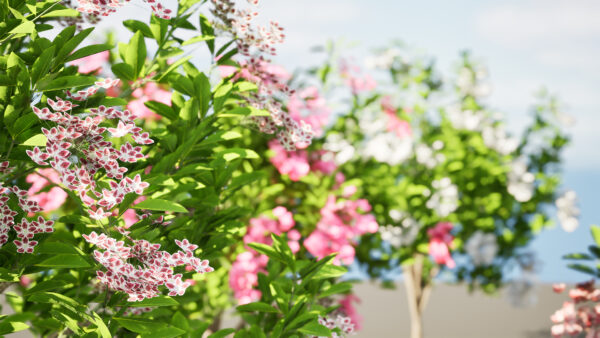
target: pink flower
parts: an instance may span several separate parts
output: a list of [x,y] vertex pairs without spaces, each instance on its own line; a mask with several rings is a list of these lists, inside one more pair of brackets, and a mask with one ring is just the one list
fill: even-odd
[[26,178],[26,182],[33,184],[27,192],[30,200],[34,201],[39,205],[43,212],[47,212],[55,210],[61,207],[64,203],[68,195],[64,190],[59,187],[52,187],[48,192],[39,192],[45,187],[49,185],[48,179],[55,184],[60,184],[60,179],[59,175],[54,169],[48,168],[38,169],[36,173],[29,174]]
[[162,89],[154,82],[149,82],[142,88],[136,89],[132,94],[136,99],[129,102],[127,106],[129,110],[133,111],[140,118],[150,120],[155,120],[162,119],[160,115],[156,114],[144,105],[144,102],[151,101],[156,101],[170,106],[172,93]]
[[300,151],[289,152],[276,140],[271,140],[269,143],[269,148],[276,154],[270,158],[271,163],[275,166],[282,175],[288,175],[292,181],[297,181],[308,174],[310,171],[310,166],[308,162],[308,157],[306,151],[298,150]]
[[363,318],[354,307],[353,303],[359,303],[362,301],[356,295],[352,294],[348,294],[342,299],[339,302],[341,306],[340,307],[341,312],[351,319],[351,320],[355,330],[360,330],[362,325],[361,325]]
[[324,98],[319,93],[317,87],[313,86],[310,86],[290,96],[287,106],[290,116],[297,121],[303,120],[312,127],[315,136],[322,136],[322,129],[327,123],[331,114],[331,109],[327,106]]
[[449,252],[449,246],[452,242],[454,238],[450,233],[453,226],[450,222],[440,222],[433,228],[428,230],[427,232],[430,238],[429,247],[429,253],[437,264],[443,264],[450,268],[454,268],[456,265]]
[[102,67],[108,62],[109,58],[109,51],[104,51],[99,53],[93,54],[73,61],[69,64],[78,66],[78,72],[83,74],[92,73],[96,74],[102,71]]
[[562,293],[565,289],[567,284],[563,283],[552,284],[553,291],[556,293]]
[[317,229],[311,233],[304,242],[306,249],[314,256],[320,259],[332,253],[338,253],[334,260],[334,264],[350,264],[354,261],[355,251],[353,245],[355,242],[355,238],[367,233],[375,233],[378,229],[378,225],[373,214],[361,214],[360,212],[369,212],[370,206],[366,200],[353,200],[337,201],[335,195],[330,195],[325,205],[321,210],[321,218],[317,225]]

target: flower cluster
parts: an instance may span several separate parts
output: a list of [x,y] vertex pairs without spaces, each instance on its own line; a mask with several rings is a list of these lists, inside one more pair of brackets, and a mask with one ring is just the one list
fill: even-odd
[[451,246],[454,238],[450,233],[453,227],[452,223],[446,222],[440,222],[433,228],[427,230],[427,233],[430,239],[429,242],[429,253],[436,263],[445,265],[449,268],[454,268],[456,265],[450,253],[449,247]]
[[567,190],[562,196],[557,199],[555,203],[558,209],[557,215],[563,229],[568,232],[572,232],[578,227],[579,223],[578,217],[581,212],[577,206],[577,197],[575,192],[571,190]]
[[[579,284],[574,288],[569,291],[568,295],[571,300],[564,302],[563,306],[552,315],[551,319],[554,324],[551,329],[552,337],[563,337],[564,335],[575,336],[585,332],[587,337],[596,337],[600,336],[600,289],[595,288],[594,281],[591,281]],[[567,288],[564,284],[553,285],[554,292],[561,293]]]
[[[83,235],[84,239],[104,251],[94,250],[94,258],[108,270],[105,272],[97,270],[97,276],[100,283],[105,285],[112,290],[126,292],[129,296],[128,301],[140,301],[144,299],[160,296],[159,286],[164,285],[169,291],[170,296],[183,295],[191,283],[182,280],[182,274],[174,274],[173,268],[184,265],[190,266],[198,273],[212,272],[213,270],[208,261],[194,257],[194,251],[198,246],[190,243],[187,239],[174,241],[182,249],[173,254],[160,250],[160,244],[153,244],[144,240],[134,240],[124,232],[128,240],[134,243],[133,247],[127,246],[124,241],[120,241],[102,234],[93,232],[88,235]],[[136,266],[128,261],[133,258],[142,265]]]
[[[260,299],[261,292],[253,288],[258,284],[258,272],[264,271],[268,261],[268,257],[264,255],[258,254],[255,250],[248,248],[248,251],[239,254],[234,262],[230,271],[229,284],[239,304],[246,304]],[[288,244],[294,254],[300,249],[299,241],[302,235],[295,229],[291,229],[296,225],[292,213],[288,211],[285,207],[279,206],[271,210],[276,219],[272,219],[265,216],[251,219],[250,224],[244,237],[244,243],[261,243],[269,245],[272,244],[271,233],[278,235],[287,232]]]
[[[132,0],[78,0],[78,5],[76,9],[81,12],[95,17],[107,16],[114,13],[126,3]],[[149,4],[153,12],[157,17],[168,20],[172,11],[166,8],[157,0],[142,0],[146,3]]]
[[388,242],[393,247],[397,248],[410,245],[413,243],[419,233],[420,225],[415,219],[397,210],[390,210],[389,214],[393,221],[400,225],[395,225],[389,224],[385,226],[380,226],[378,230],[382,240]]
[[291,95],[287,103],[287,109],[291,117],[297,121],[303,120],[310,125],[316,136],[321,136],[323,132],[322,128],[326,125],[331,114],[331,110],[327,105],[324,97],[319,92],[318,88],[314,86],[309,86]]
[[[113,143],[106,140],[103,134],[107,132],[114,138],[119,138],[130,134],[135,142],[140,145],[147,145],[153,143],[148,134],[133,123],[136,116],[128,110],[121,111],[114,108],[101,107],[89,109],[90,113],[77,116],[66,113],[78,105],[58,98],[55,102],[49,98],[47,102],[54,112],[47,108],[40,109],[33,106],[33,111],[40,119],[53,122],[58,125],[49,129],[41,128],[47,140],[44,152],[38,147],[26,151],[28,155],[37,165],[49,165],[57,171],[65,187],[78,193],[83,202],[90,208],[90,216],[95,219],[102,219],[109,215],[106,211],[121,203],[125,195],[129,193],[142,194],[148,183],[142,182],[139,174],[132,178],[123,176],[128,169],[117,162],[133,163],[145,157],[140,146],[133,146],[128,142],[123,143],[119,149],[113,148]],[[92,95],[100,88],[109,88],[118,84],[118,80],[107,79],[84,91],[80,91],[74,94],[67,92],[68,96],[77,101],[81,101]],[[98,190],[94,175],[103,168],[109,180],[110,189]],[[115,128],[100,127],[100,123],[107,120],[116,119],[118,122]]]
[[372,78],[370,74],[362,74],[362,70],[357,66],[353,64],[348,60],[342,59],[340,62],[340,74],[342,78],[344,78],[346,85],[350,87],[353,95],[357,95],[362,92],[372,91],[377,85],[376,81]]
[[444,162],[446,159],[445,154],[438,152],[443,149],[444,145],[443,141],[437,140],[433,142],[431,147],[423,143],[417,144],[415,148],[415,158],[418,163],[423,165],[430,169],[431,169]]
[[[8,234],[11,228],[15,231],[17,239],[13,240],[13,242],[17,248],[17,253],[33,253],[34,247],[39,243],[33,240],[35,234],[53,232],[54,221],[47,220],[40,216],[35,220],[30,220],[23,216],[20,220],[20,222],[16,222],[14,217],[20,214],[9,207],[8,202],[12,195],[16,196],[19,205],[23,212],[28,213],[35,213],[42,210],[36,201],[27,198],[27,191],[23,190],[16,186],[6,187],[0,181],[0,248],[9,240]],[[7,175],[14,171],[8,161],[0,162],[0,175]]]
[[435,190],[426,203],[426,206],[436,212],[438,216],[443,217],[447,216],[458,208],[458,190],[457,186],[453,184],[449,178],[445,177],[443,179],[432,181],[432,186]]
[[[216,28],[230,34],[236,38],[237,48],[247,59],[240,61],[240,73],[243,78],[257,85],[258,91],[245,97],[247,104],[257,109],[268,110],[271,116],[252,116],[250,119],[262,133],[276,134],[278,139],[287,150],[294,150],[298,148],[305,148],[311,143],[313,136],[311,125],[301,121],[297,121],[284,111],[277,97],[287,98],[296,92],[283,83],[287,79],[278,77],[279,72],[273,72],[273,67],[265,55],[276,55],[275,45],[283,42],[285,37],[282,27],[276,22],[271,21],[268,26],[259,26],[252,21],[259,13],[249,9],[239,9],[233,0],[212,0],[214,7],[211,11],[219,22],[214,24]],[[250,5],[258,5],[258,0],[251,0]]]
[[[354,333],[354,325],[352,322],[351,318],[339,315],[334,318],[328,317],[319,317],[318,322],[322,325],[326,327],[331,330],[338,329],[343,333],[341,335],[334,331],[332,331],[332,337],[336,338],[339,337],[343,337],[350,334]],[[324,338],[326,337],[314,336],[312,338]]]
[[378,225],[373,214],[363,214],[359,212],[369,212],[371,207],[367,200],[363,199],[353,200],[337,200],[335,195],[330,195],[325,205],[320,212],[321,218],[317,224],[316,229],[304,240],[304,245],[311,254],[320,259],[332,253],[337,252],[338,254],[334,259],[334,264],[342,264],[349,265],[354,261],[355,251],[353,246],[355,238],[364,234],[377,232],[379,226]]
[[531,173],[527,171],[527,163],[522,159],[517,159],[511,163],[511,170],[508,174],[508,191],[518,202],[528,202],[533,196],[535,185],[534,187],[535,176]]
[[271,163],[275,166],[281,175],[288,175],[292,181],[297,181],[311,172],[321,172],[325,174],[331,174],[337,167],[334,161],[334,153],[326,151],[311,152],[310,154],[305,150],[288,151],[276,140],[269,141],[269,149],[274,152],[274,156],[270,158]]

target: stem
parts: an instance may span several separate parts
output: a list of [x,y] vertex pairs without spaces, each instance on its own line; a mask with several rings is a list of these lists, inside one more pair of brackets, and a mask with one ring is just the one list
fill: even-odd
[[420,284],[415,283],[415,269],[414,264],[412,265],[402,267],[404,274],[404,283],[406,290],[411,322],[411,338],[422,338],[423,336],[422,320],[420,308],[418,298]]

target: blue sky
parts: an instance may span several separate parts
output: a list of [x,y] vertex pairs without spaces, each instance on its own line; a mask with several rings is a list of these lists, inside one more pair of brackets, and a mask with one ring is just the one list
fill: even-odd
[[[318,64],[320,57],[310,52],[310,47],[324,44],[330,40],[342,40],[359,43],[354,50],[359,57],[374,48],[385,46],[394,40],[400,40],[437,58],[440,69],[447,74],[451,71],[460,51],[467,49],[488,66],[494,90],[488,101],[492,107],[506,114],[511,131],[518,133],[529,120],[528,110],[533,100],[532,93],[543,86],[558,94],[565,104],[565,111],[576,118],[576,124],[568,129],[574,141],[565,154],[565,187],[576,191],[580,199],[582,213],[580,229],[568,234],[558,227],[544,232],[531,244],[543,263],[540,281],[578,281],[586,277],[568,269],[560,258],[565,253],[584,250],[590,243],[589,224],[600,223],[596,194],[600,187],[600,133],[596,131],[600,121],[600,22],[600,2],[595,0],[486,0],[429,0],[411,1],[389,0],[295,0],[260,0],[260,20],[274,19],[286,29],[287,41],[280,47],[275,62],[290,68]],[[98,29],[115,28],[112,23],[118,18],[146,18],[149,13],[148,7],[134,2],[133,6],[126,7],[110,20],[105,20]],[[175,1],[163,1],[171,8]]]

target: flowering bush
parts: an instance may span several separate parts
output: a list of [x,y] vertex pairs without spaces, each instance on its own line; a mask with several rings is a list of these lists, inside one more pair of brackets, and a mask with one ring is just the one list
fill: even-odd
[[[332,263],[336,254],[330,250],[317,258],[292,254],[300,250],[300,232],[294,229],[294,216],[283,207],[274,208],[269,219],[240,201],[247,197],[244,190],[264,188],[257,180],[265,176],[254,168],[261,154],[250,146],[266,140],[252,129],[275,135],[283,158],[301,152],[312,142],[312,120],[304,121],[297,114],[307,107],[320,106],[304,92],[297,93],[279,80],[278,69],[267,59],[284,39],[283,29],[274,21],[263,27],[254,22],[256,0],[246,5],[224,0],[183,0],[176,3],[145,1],[152,13],[121,22],[132,34],[130,40],[95,44],[86,39],[100,20],[113,20],[111,15],[130,1],[86,1],[64,2],[50,1],[9,1],[0,3],[0,48],[0,284],[0,290],[15,313],[0,317],[0,335],[29,328],[35,335],[118,336],[224,336],[238,330],[238,336],[339,335],[353,331],[347,316],[355,316],[348,301],[346,313],[315,301],[348,292],[350,285],[333,282],[347,270]],[[204,43],[212,64],[202,70],[183,53],[190,45]],[[235,302],[242,321],[238,328],[221,328],[221,316]],[[280,101],[289,99],[297,103],[296,112],[283,110]],[[210,71],[227,66],[231,73],[220,78]],[[328,171],[318,156],[310,160],[318,170]],[[178,37],[183,30],[195,33],[188,41]],[[327,317],[341,318],[339,325],[330,325]],[[54,28],[59,31],[47,35],[38,33]],[[244,246],[236,245],[243,238]]]
[[[413,320],[412,337],[422,336],[421,317],[427,303],[434,278],[443,270],[446,277],[458,282],[467,282],[471,288],[480,287],[486,292],[494,292],[507,281],[503,275],[511,266],[520,266],[525,279],[532,267],[526,247],[536,233],[552,223],[545,207],[556,200],[562,225],[570,231],[577,225],[577,212],[571,192],[559,199],[560,154],[569,139],[561,129],[562,114],[555,99],[542,92],[533,112],[533,122],[520,137],[509,135],[504,128],[504,121],[486,106],[484,96],[490,92],[486,71],[467,54],[462,56],[457,77],[448,79],[439,74],[431,59],[411,55],[404,49],[392,48],[377,54],[367,62],[375,68],[372,74],[362,70],[351,61],[337,59],[338,52],[331,50],[326,64],[306,74],[305,83],[320,83],[331,106],[342,107],[337,118],[312,145],[313,151],[328,151],[337,171],[352,183],[372,208],[375,222],[380,225],[376,233],[366,232],[351,251],[372,277],[381,277],[400,264],[409,296],[409,306]],[[289,174],[292,180],[308,171],[310,164],[305,159],[293,169],[278,170]]]

